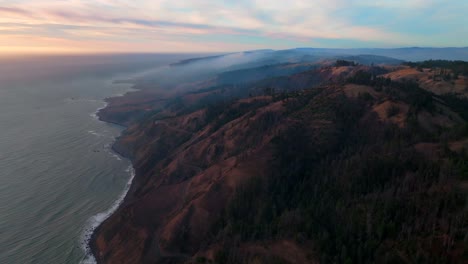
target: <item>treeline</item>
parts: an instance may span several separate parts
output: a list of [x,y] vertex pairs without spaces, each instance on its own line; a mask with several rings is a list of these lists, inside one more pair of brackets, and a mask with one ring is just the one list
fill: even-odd
[[416,112],[423,108],[431,112],[433,112],[435,108],[434,99],[433,100],[434,95],[432,93],[425,90],[420,87],[419,84],[413,81],[393,81],[389,78],[381,77],[366,71],[361,70],[351,77],[347,79],[347,82],[356,84],[372,86],[375,90],[383,92],[389,95],[394,99],[405,101],[411,105]]
[[205,123],[212,123],[212,132],[217,130],[226,124],[252,111],[268,104],[268,101],[262,100],[255,100],[255,99],[250,102],[239,103],[235,101],[217,102],[208,104],[205,108]]
[[355,66],[359,65],[357,63],[353,61],[343,60],[337,60],[335,64],[336,67],[347,66]]
[[468,74],[468,62],[462,61],[437,60],[426,60],[428,61],[418,62],[407,62],[403,64],[412,67],[421,69],[426,68],[433,69],[433,70],[438,68],[443,69],[448,69],[452,71],[458,79],[458,75],[463,75],[467,76]]
[[448,93],[450,94],[444,94],[439,96],[447,106],[448,106],[457,113],[465,120],[468,122],[468,99],[464,97],[462,97],[452,93]]
[[[465,244],[468,240],[465,229],[468,219],[465,194],[456,191],[454,184],[468,174],[468,166],[464,155],[445,150],[440,160],[429,160],[414,150],[412,146],[420,141],[420,137],[411,127],[402,129],[390,124],[383,124],[372,118],[361,119],[369,110],[367,101],[362,98],[350,99],[343,96],[328,96],[325,91],[301,101],[291,97],[297,104],[287,103],[290,115],[299,121],[273,140],[276,151],[271,174],[264,178],[256,178],[237,189],[234,198],[228,205],[220,220],[213,228],[213,236],[225,246],[216,255],[216,263],[248,263],[235,249],[240,242],[291,239],[304,246],[307,241],[313,241],[315,247],[306,252],[314,259],[318,257],[321,263],[462,263],[461,259],[468,253]],[[410,98],[426,96],[413,84],[399,84],[398,89],[411,90],[405,94]],[[325,117],[334,125],[326,128],[316,128],[309,122],[318,116]],[[429,103],[415,103],[422,109],[431,108]]]

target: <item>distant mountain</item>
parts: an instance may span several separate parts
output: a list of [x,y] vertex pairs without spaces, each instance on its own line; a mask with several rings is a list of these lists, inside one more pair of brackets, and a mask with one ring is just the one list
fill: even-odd
[[400,62],[396,60],[413,61],[420,61],[433,59],[454,60],[461,60],[468,61],[468,47],[462,48],[431,48],[410,47],[406,48],[384,49],[371,48],[353,49],[304,48],[299,48],[283,50],[259,50],[235,53],[184,60],[172,66],[180,66],[193,65],[198,63],[215,62],[219,60],[236,62],[224,65],[231,70],[250,68],[271,64],[294,62],[312,62],[328,58],[334,58],[352,56],[359,56],[356,60],[363,64],[369,64],[373,63],[378,64],[382,63],[389,64],[396,64]]
[[468,61],[468,47],[460,48],[449,48],[409,47],[407,48],[383,49],[365,48],[367,49],[333,49],[311,48],[302,48],[292,49],[295,51],[310,54],[326,54],[359,55],[366,54],[383,56],[410,61],[420,61],[432,59],[457,60],[461,60]]
[[[339,59],[346,60],[350,60],[360,64],[368,65],[375,64],[382,64],[393,65],[402,64],[403,60],[387,56],[377,54],[361,53],[357,50],[351,50],[348,52],[343,52],[339,50],[319,49],[292,49],[288,50],[258,50],[225,54],[187,59],[173,64],[169,67],[143,76],[140,79],[146,82],[156,82],[168,88],[179,85],[181,79],[185,82],[194,82],[214,78],[218,75],[226,72],[249,71],[249,79],[258,79],[263,78],[261,75],[255,76],[259,72],[259,68],[263,72],[263,76],[268,76],[273,77],[291,73],[298,72],[298,69],[294,70],[290,67],[279,67],[279,65],[294,64],[309,64],[309,69],[314,65],[322,65],[327,62],[331,63]],[[248,79],[240,78],[241,80],[245,81]],[[302,67],[304,71],[308,67]],[[269,67],[267,72],[265,67]]]
[[207,62],[208,61],[217,59],[231,54],[233,53],[230,53],[226,54],[216,55],[204,57],[199,57],[182,60],[178,62],[171,64],[171,66],[180,66],[198,62],[201,61]]
[[373,55],[355,55],[351,56],[337,56],[336,59],[340,59],[349,61],[353,61],[357,63],[366,65],[377,64],[397,65],[403,63],[404,61],[402,60],[389,57],[385,56]]

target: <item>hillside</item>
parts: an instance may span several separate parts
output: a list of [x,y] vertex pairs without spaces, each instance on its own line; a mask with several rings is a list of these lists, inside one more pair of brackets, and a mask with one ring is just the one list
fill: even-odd
[[[98,263],[464,263],[467,255],[468,214],[467,210],[468,176],[467,152],[468,144],[468,102],[455,84],[449,88],[439,89],[428,81],[426,70],[419,71],[407,66],[326,65],[322,67],[294,64],[297,68],[278,73],[283,65],[260,67],[254,76],[247,71],[230,71],[219,75],[217,80],[235,80],[236,74],[250,80],[242,85],[210,81],[210,86],[188,85],[192,90],[176,94],[152,92],[148,89],[109,101],[111,105],[99,114],[102,119],[126,125],[127,129],[113,148],[131,158],[137,175],[124,202],[118,210],[98,228],[91,243]],[[265,79],[266,73],[274,73],[275,77]]]

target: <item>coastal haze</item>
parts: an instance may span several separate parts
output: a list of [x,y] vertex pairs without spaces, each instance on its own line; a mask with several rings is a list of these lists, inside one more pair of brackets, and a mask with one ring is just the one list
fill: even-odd
[[86,260],[86,235],[90,234],[90,228],[105,217],[105,213],[113,206],[122,194],[131,176],[131,163],[111,151],[111,144],[121,131],[121,127],[99,121],[94,113],[105,105],[103,100],[107,97],[121,95],[132,89],[130,84],[115,84],[115,80],[127,80],[143,71],[165,65],[194,55],[153,55],[48,56],[10,57],[0,59],[0,246],[0,263],[76,263]]

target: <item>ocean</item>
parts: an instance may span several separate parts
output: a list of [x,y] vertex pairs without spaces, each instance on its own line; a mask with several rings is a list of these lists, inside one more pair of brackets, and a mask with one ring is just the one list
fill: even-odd
[[96,116],[96,111],[105,106],[104,98],[121,95],[132,89],[130,84],[115,83],[115,81],[132,79],[137,74],[194,56],[187,54],[144,54],[138,55],[35,56],[26,57],[12,56],[0,57],[0,263],[92,263],[93,259],[86,248],[86,240],[94,228],[118,206],[132,178],[133,171],[130,162],[111,151],[111,145],[124,128],[99,121]]

